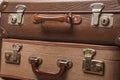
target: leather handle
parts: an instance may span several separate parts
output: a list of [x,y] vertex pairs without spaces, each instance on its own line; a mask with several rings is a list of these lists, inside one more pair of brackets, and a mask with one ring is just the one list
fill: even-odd
[[43,16],[35,14],[34,16],[33,14],[33,20],[38,21],[56,21],[65,22],[69,22],[69,17],[65,15],[66,16]]
[[57,63],[60,69],[58,72],[59,73],[55,73],[51,72],[50,73],[48,72],[44,72],[39,70],[39,66],[42,62],[42,59],[37,57],[30,57],[29,60],[30,64],[31,62],[32,69],[35,74],[38,78],[45,79],[56,79],[63,75],[66,70],[72,67],[72,62],[71,61],[63,60],[58,60]]
[[55,21],[64,22],[68,23],[72,25],[72,24],[76,25],[74,24],[80,24],[82,20],[81,16],[79,15],[75,15],[69,14],[67,15],[68,14],[64,15],[59,16],[61,15],[57,16],[59,15],[53,15],[55,16],[51,15],[42,16],[44,15],[42,15],[37,14],[33,15],[33,20],[36,22],[49,21]]

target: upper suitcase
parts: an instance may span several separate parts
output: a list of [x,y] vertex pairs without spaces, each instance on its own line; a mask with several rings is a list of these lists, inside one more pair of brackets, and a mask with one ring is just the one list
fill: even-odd
[[2,31],[3,35],[3,38],[12,38],[21,39],[40,40],[57,41],[72,42],[88,43],[97,44],[116,45],[120,45],[120,26],[119,22],[120,18],[120,5],[119,0],[25,0],[7,0],[9,1],[4,0],[2,2],[1,0],[2,22],[1,21],[2,27],[0,28],[4,31]]

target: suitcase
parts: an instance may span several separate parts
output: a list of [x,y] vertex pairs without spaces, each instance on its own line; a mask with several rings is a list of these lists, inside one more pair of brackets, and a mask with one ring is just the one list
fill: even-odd
[[9,77],[18,79],[23,80],[97,80],[120,80],[120,75],[119,77],[120,71],[120,48],[115,46],[91,45],[89,44],[65,43],[61,42],[54,42],[38,41],[28,40],[10,39],[3,39],[1,57],[0,74],[6,76],[6,77],[9,76]]
[[35,40],[55,41],[58,42],[58,41],[67,42],[86,43],[96,44],[113,45],[120,45],[120,26],[119,22],[120,18],[119,14],[120,12],[120,5],[119,0],[25,0],[3,0],[3,2],[1,2],[2,19],[2,23],[3,37],[6,38],[22,39]]

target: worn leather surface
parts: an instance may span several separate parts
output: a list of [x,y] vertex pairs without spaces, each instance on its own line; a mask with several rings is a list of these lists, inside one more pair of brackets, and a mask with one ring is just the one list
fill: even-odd
[[[118,37],[118,36],[120,33],[120,26],[119,22],[120,18],[119,14],[120,8],[119,4],[117,0],[113,1],[114,0],[91,0],[87,1],[83,0],[71,1],[65,1],[63,2],[62,0],[57,2],[57,1],[52,0],[50,1],[39,1],[41,0],[36,1],[30,0],[29,2],[27,1],[20,0],[17,2],[14,0],[8,0],[8,2],[7,7],[3,10],[2,15],[2,27],[4,28],[5,32],[5,33],[3,37],[6,38],[26,39],[33,40],[42,40],[55,41],[74,42],[84,43],[99,44],[113,45],[117,45],[119,44],[115,42]],[[113,27],[108,29],[104,28],[95,27],[91,26],[91,18],[92,12],[90,6],[91,3],[95,3],[96,2],[100,2],[105,4],[105,8],[103,9],[103,13],[110,13],[114,14],[114,22]],[[38,14],[44,14],[51,15],[51,14],[55,16],[59,14],[64,15],[67,13],[71,13],[70,12],[74,15],[75,14],[79,15],[82,17],[82,21],[81,24],[77,25],[73,25],[71,28],[70,25],[66,23],[54,21],[46,21],[43,23],[35,24],[33,19],[32,16],[37,13]],[[8,24],[8,17],[10,13],[16,12],[15,6],[19,4],[23,4],[27,6],[26,10],[24,14],[25,20],[24,19],[24,24],[19,26],[12,26]]]
[[[119,77],[120,71],[120,67],[119,69],[120,63],[120,52],[119,47],[113,46],[92,45],[88,44],[80,44],[70,43],[52,42],[48,42],[25,40],[8,39],[4,39],[3,42],[2,46],[1,69],[1,74],[7,75],[16,76],[19,78],[21,77],[21,80],[23,77],[23,80],[35,80],[37,79],[35,75],[32,70],[31,66],[28,60],[30,56],[35,56],[39,57],[43,59],[43,62],[39,68],[40,71],[47,72],[56,73],[59,71],[59,67],[57,67],[57,65],[56,61],[59,59],[71,60],[73,63],[73,67],[70,69],[65,73],[64,73],[62,77],[55,79],[56,80],[79,80],[77,79],[86,80],[107,80],[120,80],[120,75]],[[84,56],[83,49],[87,49],[85,48],[91,48],[96,50],[96,55],[95,55],[93,60],[97,60],[104,61],[105,65],[105,68],[104,75],[102,76],[92,74],[88,74],[83,72],[82,67]],[[22,44],[23,46],[23,47],[20,53],[21,53],[21,61],[20,65],[10,64],[5,63],[5,52],[12,52],[13,50],[12,45],[14,44]],[[45,79],[40,79],[43,80]]]
[[105,5],[105,9],[102,11],[105,12],[110,11],[119,12],[120,8],[119,0],[31,0],[27,1],[21,0],[3,0],[9,3],[7,5],[7,8],[4,9],[3,12],[14,12],[16,11],[15,6],[19,4],[23,4],[27,6],[26,12],[35,12],[33,11],[40,12],[45,12],[43,11],[48,12],[52,12],[50,11],[57,12],[63,12],[63,11],[67,12],[71,11],[70,12],[76,11],[74,12],[91,12],[90,4],[95,3],[104,3]]

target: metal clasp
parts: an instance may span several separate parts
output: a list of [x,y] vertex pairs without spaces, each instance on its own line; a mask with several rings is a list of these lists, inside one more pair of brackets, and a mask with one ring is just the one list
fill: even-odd
[[61,64],[65,64],[65,65],[68,69],[72,68],[73,64],[72,61],[68,60],[63,60],[59,59],[58,61],[57,59],[57,64],[60,68]]
[[17,12],[18,13],[9,14],[8,23],[10,25],[22,25],[24,22],[24,18],[23,14],[26,8],[26,6],[24,5],[18,5],[16,6]]
[[98,26],[99,24],[99,19],[102,9],[103,11],[104,5],[103,3],[94,3],[89,6],[93,9],[92,10],[93,14],[92,15],[91,25],[94,26]]
[[94,55],[95,57],[96,51],[96,50],[88,48],[86,49],[84,49],[83,52],[85,56],[85,58],[83,60],[83,71],[86,73],[90,73],[99,75],[103,75],[104,73],[104,62],[99,60],[93,60]]
[[[91,61],[96,53],[97,52],[93,49],[87,49],[83,50],[85,57],[85,64],[84,64],[86,69],[89,70],[91,69]],[[86,65],[86,63],[87,63],[87,64]]]
[[6,63],[15,64],[20,64],[21,54],[20,52],[23,46],[20,44],[14,44],[12,45],[13,51],[11,52],[5,52],[5,59],[6,61],[5,60]]
[[17,16],[18,18],[17,23],[19,24],[23,23],[22,22],[23,13],[26,8],[26,6],[24,5],[18,5],[16,6],[17,12]]

